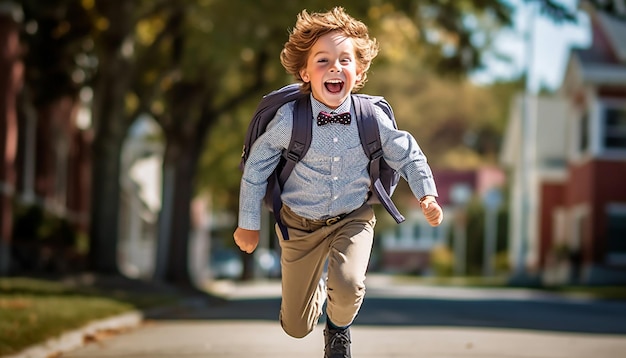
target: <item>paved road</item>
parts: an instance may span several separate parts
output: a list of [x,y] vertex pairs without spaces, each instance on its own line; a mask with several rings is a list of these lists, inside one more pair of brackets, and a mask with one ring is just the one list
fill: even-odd
[[[361,312],[353,328],[353,356],[359,358],[409,357],[440,358],[472,357],[489,358],[626,358],[626,302],[602,302],[540,294],[525,290],[492,290],[399,286],[393,285],[384,277],[373,277],[369,279],[367,297]],[[62,356],[71,358],[138,357],[180,357],[185,358],[208,357],[222,358],[277,357],[319,358],[323,356],[321,325],[311,334],[303,339],[293,339],[283,334],[276,320],[280,302],[280,286],[274,282],[240,286],[223,283],[211,289],[228,299],[221,303],[189,305],[149,320],[139,328],[86,346]]]

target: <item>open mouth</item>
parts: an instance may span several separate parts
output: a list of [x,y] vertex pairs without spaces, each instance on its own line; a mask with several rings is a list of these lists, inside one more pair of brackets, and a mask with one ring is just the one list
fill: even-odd
[[331,93],[340,93],[344,85],[344,82],[339,80],[329,80],[324,83],[326,89]]

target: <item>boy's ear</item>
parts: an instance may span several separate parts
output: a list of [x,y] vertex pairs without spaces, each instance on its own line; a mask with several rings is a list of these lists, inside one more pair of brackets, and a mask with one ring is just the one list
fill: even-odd
[[308,73],[307,74],[306,69],[302,69],[301,71],[300,69],[300,76],[304,82],[309,82],[310,80]]
[[356,76],[355,86],[359,86],[361,85],[363,81],[363,77],[362,73],[357,73]]
[[358,69],[356,73],[357,77],[356,76],[356,81],[357,83],[362,81],[363,80],[363,76],[364,70],[362,69]]

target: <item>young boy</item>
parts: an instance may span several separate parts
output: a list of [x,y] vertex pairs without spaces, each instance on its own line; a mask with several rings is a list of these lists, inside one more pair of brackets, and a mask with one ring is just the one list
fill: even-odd
[[[326,13],[300,13],[294,28],[281,54],[281,63],[302,85],[302,92],[310,93],[312,106],[312,144],[303,159],[297,164],[283,188],[281,219],[288,229],[289,240],[284,240],[277,228],[281,250],[282,280],[282,296],[280,323],[287,334],[299,339],[312,331],[322,313],[323,305],[327,297],[325,339],[325,357],[350,357],[350,327],[361,306],[365,291],[365,277],[373,241],[373,230],[376,220],[373,210],[367,203],[370,181],[367,158],[361,146],[356,121],[346,119],[355,114],[350,95],[364,85],[371,62],[378,52],[378,43],[368,36],[368,28],[338,7]],[[276,167],[282,152],[289,145],[293,115],[293,101],[280,108],[264,134],[257,139],[247,160],[241,182],[239,218],[234,240],[242,251],[253,253],[259,241],[260,213],[268,177]],[[409,133],[397,130],[382,110],[376,108],[385,160],[405,178],[420,204],[427,221],[434,226],[440,225],[443,217],[442,209],[435,200],[437,193],[432,174],[425,157],[415,140]],[[343,114],[337,122],[317,118],[320,112]],[[327,258],[328,259],[327,280],[321,279]]]

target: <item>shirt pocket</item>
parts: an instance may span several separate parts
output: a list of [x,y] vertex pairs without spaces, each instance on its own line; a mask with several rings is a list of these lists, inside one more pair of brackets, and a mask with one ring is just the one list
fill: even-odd
[[323,176],[331,174],[331,165],[332,157],[323,154],[318,152],[312,148],[310,148],[304,158],[300,162],[305,169],[304,171],[309,173],[313,176]]
[[367,172],[369,160],[366,156],[362,146],[359,142],[357,145],[346,149],[343,158],[343,173],[348,177],[357,177],[361,176],[365,172]]

